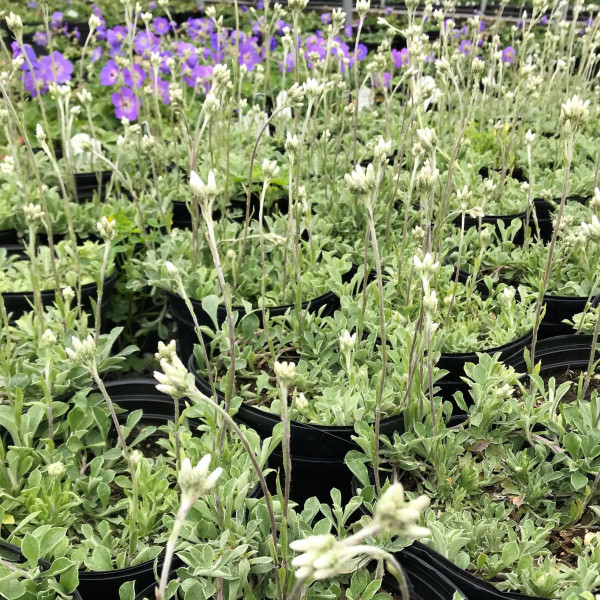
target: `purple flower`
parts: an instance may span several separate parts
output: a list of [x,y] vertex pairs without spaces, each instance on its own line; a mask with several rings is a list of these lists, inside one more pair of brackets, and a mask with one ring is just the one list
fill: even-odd
[[152,32],[148,31],[141,31],[135,36],[134,46],[137,53],[142,56],[148,55],[152,51],[158,48],[158,39]]
[[353,30],[352,25],[346,25],[344,28],[344,33],[346,36],[347,37],[352,37],[353,33]]
[[320,19],[322,24],[325,25],[331,23],[331,14],[329,13],[322,13]]
[[36,0],[31,0],[27,2],[27,7],[29,8],[36,9],[37,7],[37,2],[34,1]]
[[459,52],[465,56],[467,56],[470,54],[471,50],[472,43],[471,40],[462,40],[458,48]]
[[[27,59],[35,66],[36,60],[37,62],[37,57],[35,52],[31,45],[27,44],[24,44],[25,55],[26,59],[23,63],[21,67],[22,70],[29,70],[29,66],[27,63]],[[16,58],[24,54],[16,41],[11,43],[11,48],[13,51],[13,58]]]
[[115,84],[118,80],[120,74],[120,70],[117,64],[111,58],[102,69],[100,75],[100,81],[103,86],[111,86]]
[[46,33],[41,31],[37,31],[34,35],[33,38],[33,42],[37,45],[43,47],[47,45],[48,41],[48,37]]
[[387,6],[385,10],[385,12],[386,16],[390,16],[392,14],[392,10],[391,7]]
[[480,24],[479,31],[480,33],[486,30],[486,26],[484,21],[482,20],[481,19]]
[[426,63],[434,63],[437,59],[433,51],[430,52],[430,53],[426,55],[425,60]]
[[125,85],[133,88],[137,89],[141,88],[146,78],[146,73],[142,67],[137,64],[133,64],[133,73],[128,69],[123,69],[123,80]]
[[155,10],[156,6],[156,2],[153,1],[149,3],[149,10]]
[[378,88],[383,85],[386,89],[390,89],[391,73],[385,71],[381,80],[378,74],[374,75],[373,82],[373,87]]
[[505,63],[512,64],[516,56],[516,51],[513,46],[508,46],[502,50],[501,57],[502,62]]
[[247,13],[248,9],[247,5],[243,4],[239,6],[242,13]]
[[106,40],[109,45],[112,49],[120,49],[122,44],[126,37],[126,29],[122,26],[118,25],[113,28],[107,29],[106,34]]
[[240,47],[239,64],[247,67],[248,71],[253,71],[256,65],[262,62],[261,58],[253,44],[249,42],[244,42]]
[[204,87],[205,94],[209,92],[212,82],[212,78],[213,66],[196,65],[194,68],[184,65],[182,68],[182,78],[191,88],[196,88],[199,83]]
[[540,20],[540,25],[547,25],[549,19],[547,15],[544,15]]
[[286,56],[285,67],[283,63],[282,61],[278,61],[278,66],[280,71],[283,72],[285,68],[286,73],[290,73],[294,68],[294,57],[291,53]]
[[161,36],[168,33],[170,29],[170,25],[168,20],[162,17],[156,17],[153,22],[153,28],[157,35]]
[[125,87],[119,92],[112,93],[111,99],[112,103],[115,108],[115,117],[118,119],[126,118],[130,121],[134,121],[137,119],[138,113],[139,102],[134,93],[130,88]]
[[263,10],[264,8],[264,4],[263,0],[257,0],[256,6],[257,10]]
[[204,19],[200,18],[196,19],[189,18],[187,22],[187,28],[190,39],[195,40],[200,37],[206,38],[212,34],[213,30],[213,26],[212,22],[208,19]]
[[399,51],[395,49],[392,49],[391,53],[394,66],[398,69],[404,66],[409,64],[409,53],[408,48],[404,48]]
[[90,58],[90,62],[93,63],[97,62],[102,56],[103,54],[102,48],[98,45],[91,53]]
[[64,17],[62,13],[58,11],[52,14],[50,24],[51,28],[56,29],[60,28],[63,22]]
[[62,84],[70,81],[73,70],[73,65],[62,53],[58,51],[53,51],[52,56],[48,55],[43,57],[38,61],[38,65],[40,76],[47,84],[52,83]]
[[364,44],[360,43],[359,42],[357,49],[356,57],[358,61],[363,61],[366,57],[368,53],[368,49],[367,48]]

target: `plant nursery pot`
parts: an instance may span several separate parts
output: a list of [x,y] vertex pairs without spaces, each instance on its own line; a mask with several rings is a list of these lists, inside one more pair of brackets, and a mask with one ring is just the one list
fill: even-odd
[[[193,225],[191,210],[185,201],[174,200],[172,203],[173,211],[173,215],[172,226],[181,229],[191,229]],[[229,203],[228,208],[237,209],[241,214],[232,219],[235,221],[240,222],[245,222],[246,198],[232,198]],[[272,204],[271,208],[265,207],[265,216],[273,213],[280,214],[287,214],[287,198],[282,198]],[[259,212],[259,206],[260,198],[253,193],[251,196],[250,211],[251,219],[257,219]],[[216,206],[213,215],[213,219],[218,221],[222,216],[222,211]],[[200,219],[202,219],[200,211]]]
[[[114,380],[105,384],[108,393],[113,401],[126,412],[119,415],[119,421],[125,421],[128,414],[136,410],[143,410],[143,422],[159,426],[173,420],[174,416],[174,399],[156,390],[156,380],[150,379]],[[147,561],[135,566],[111,571],[95,572],[79,570],[79,589],[83,600],[105,600],[109,598],[119,599],[118,591],[121,585],[129,581],[135,581],[137,590],[151,584],[155,581],[154,570],[154,562],[158,561],[157,568],[159,572],[164,560],[164,554],[160,554],[158,559]],[[180,410],[185,409],[185,403],[180,399]],[[190,419],[189,425],[192,430],[196,422]]]
[[[553,218],[554,206],[545,200],[543,199],[534,199],[534,207],[540,232],[540,239],[546,242],[551,240],[553,232]],[[584,205],[589,199],[588,197],[580,196],[570,196],[566,198],[566,202],[577,202]],[[556,204],[560,204],[561,200],[560,198],[555,198],[554,201]],[[532,227],[535,225],[531,222]]]
[[434,573],[442,577],[452,585],[456,585],[465,598],[477,600],[542,600],[542,599],[511,592],[502,592],[490,583],[478,578],[455,565],[439,553],[420,542],[415,541],[410,547],[406,548],[403,552],[418,560]]
[[[0,559],[6,562],[19,564],[27,561],[20,548],[7,542],[0,540]],[[51,563],[40,558],[38,565],[43,572],[51,568]],[[83,600],[79,592],[76,589],[72,594],[72,600]],[[5,598],[1,594],[0,590],[0,598]]]
[[76,173],[74,176],[76,195],[76,201],[81,202],[87,201],[92,199],[95,192],[99,193],[99,199],[102,200],[105,198],[105,193],[113,171],[108,170],[97,173],[93,172]]
[[[34,304],[34,297],[33,292],[13,292],[3,294],[6,309],[10,316],[12,322],[26,312],[31,311]],[[110,303],[118,276],[116,271],[105,279],[104,285],[102,307],[106,306]],[[97,283],[90,283],[82,286],[81,291],[83,308],[87,309],[91,309],[91,299],[97,297]],[[41,292],[41,300],[44,307],[51,305],[55,300],[55,294],[54,290],[46,290]]]
[[[417,561],[417,564],[422,565],[421,573],[424,577],[421,585],[428,586],[427,574],[432,586],[438,581],[443,582],[446,587],[422,588],[426,594],[422,596],[416,596],[425,600],[431,598],[452,598],[453,590],[458,592],[465,598],[472,600],[543,600],[515,593],[501,592],[491,584],[480,579],[460,568],[434,550],[419,541],[414,541],[411,545],[395,555],[403,567],[405,558]],[[353,495],[357,495],[360,484],[354,476],[352,482]],[[364,515],[371,516],[365,506],[361,505],[358,510]],[[430,595],[437,589],[446,594],[441,596]]]
[[4,230],[0,230],[0,246],[13,245],[20,243],[20,239],[17,230],[13,229],[8,229]]
[[[522,226],[515,236],[514,242],[517,246],[524,242],[524,228],[527,216],[527,212],[521,212],[510,215],[486,215],[481,218],[482,225],[490,224],[495,226],[496,230],[501,231],[500,224],[502,223],[506,229],[511,224],[514,219],[521,220]],[[478,227],[480,219],[465,214],[465,230],[466,230],[472,227]],[[453,224],[458,227],[461,227],[462,223],[462,217],[460,215],[454,219]]]
[[[155,560],[151,560],[132,567],[111,571],[95,572],[79,571],[79,585],[77,589],[81,595],[82,600],[104,600],[113,599],[117,600],[119,597],[119,588],[124,584],[131,581],[135,581],[135,587],[139,589],[153,584],[155,580],[154,569]],[[157,558],[157,571],[160,572],[164,559],[164,553]]]
[[[322,460],[343,460],[348,451],[357,449],[357,445],[353,442],[352,437],[355,433],[354,426],[325,426],[305,424],[290,420],[290,439],[291,451],[294,456]],[[235,416],[237,421],[255,430],[263,439],[271,436],[273,428],[282,421],[279,416],[243,403]],[[380,429],[381,433],[389,436],[403,428],[403,416],[395,416],[380,420]],[[194,375],[198,389],[207,396],[212,396],[212,391],[208,382],[199,375],[193,355],[188,361],[188,368]],[[224,396],[217,391],[219,401],[224,402]]]
[[[436,365],[440,368],[450,372],[435,384],[440,388],[440,394],[443,399],[453,402],[454,392],[461,391],[468,404],[470,398],[468,384],[461,379],[465,376],[464,369],[465,364],[469,362],[474,363],[478,362],[477,352],[455,353],[443,353]],[[484,353],[492,355],[500,351],[502,360],[507,360],[509,357],[518,356],[522,357],[524,349],[531,344],[533,333],[529,333],[508,343],[501,346],[482,351]],[[455,415],[463,412],[455,406]]]
[[[573,327],[567,324],[563,323],[564,320],[571,319],[577,314],[584,311],[588,301],[588,297],[573,297],[549,295],[544,295],[544,302],[546,306],[546,311],[540,325],[539,335],[539,339],[543,339],[562,335],[566,335],[574,333]],[[600,295],[592,298],[591,303],[593,306],[598,301]]]
[[[572,368],[587,369],[591,351],[593,335],[570,334],[543,339],[536,344],[535,357],[536,363],[541,362],[541,373],[563,368],[567,370]],[[513,368],[518,372],[527,373],[527,366],[522,355],[516,354],[506,359],[505,363]],[[600,356],[600,347],[595,352]]]
[[[180,355],[185,363],[192,354],[194,344],[198,341],[194,328],[194,324],[184,300],[179,296],[170,292],[166,292],[172,316],[178,327],[178,336]],[[339,297],[334,293],[330,291],[318,297],[302,303],[301,310],[313,313],[321,312],[322,316],[330,316],[340,307]],[[202,301],[192,299],[191,303],[200,326],[206,326],[214,330],[214,325],[211,318],[202,307]],[[294,304],[266,307],[270,316],[280,316],[294,309]],[[216,320],[218,328],[226,321],[227,313],[225,306],[221,303],[217,308]],[[342,278],[344,282],[349,282],[358,270],[354,265]],[[247,313],[243,306],[233,306],[232,310],[240,317]],[[262,309],[258,307],[252,311],[258,316],[260,326],[262,326]]]
[[[291,446],[292,453],[291,457],[292,469],[290,485],[290,499],[302,506],[310,497],[316,497],[321,503],[332,504],[331,491],[334,488],[340,491],[342,503],[347,503],[352,497],[352,474],[346,465],[343,458],[326,459],[293,455],[295,446]],[[279,479],[282,490],[284,485],[284,463],[283,454],[279,451],[274,451],[269,458],[269,467],[279,472]],[[276,493],[276,473],[272,473],[267,479],[268,486],[272,494]]]

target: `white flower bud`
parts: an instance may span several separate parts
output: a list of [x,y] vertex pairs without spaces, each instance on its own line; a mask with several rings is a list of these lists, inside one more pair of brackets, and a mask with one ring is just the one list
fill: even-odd
[[65,473],[66,469],[65,465],[59,461],[49,464],[47,468],[48,474],[51,478],[56,479],[60,478]]
[[277,380],[281,386],[287,387],[293,380],[295,376],[295,371],[296,365],[292,362],[281,361],[283,362],[276,361],[274,365],[274,369]]

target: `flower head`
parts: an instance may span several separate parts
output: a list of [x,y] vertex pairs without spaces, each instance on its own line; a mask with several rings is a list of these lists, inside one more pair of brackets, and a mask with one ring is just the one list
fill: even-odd
[[344,179],[350,192],[354,194],[365,195],[372,191],[375,186],[375,175],[372,163],[370,163],[366,169],[360,165],[356,165],[354,169],[350,174],[345,174]]
[[423,495],[407,502],[405,498],[404,489],[401,483],[394,483],[381,496],[375,507],[373,521],[386,530],[395,534],[410,538],[423,537],[430,533],[428,529],[414,525],[418,521],[423,510],[428,506],[430,501],[428,497]]
[[214,471],[209,472],[211,458],[211,454],[206,454],[194,468],[189,458],[183,458],[178,476],[178,482],[182,492],[182,505],[188,509],[199,497],[214,487],[222,473],[222,467],[217,467]]
[[103,215],[100,220],[97,224],[97,228],[100,235],[102,239],[106,242],[112,242],[115,238],[118,231],[116,223],[113,219],[110,219]]
[[291,362],[281,361],[283,362],[276,361],[274,365],[274,369],[277,380],[280,385],[286,387],[292,382],[295,376],[295,371],[296,367],[295,363]]
[[51,478],[56,479],[60,478],[65,473],[66,469],[65,465],[59,461],[49,464],[47,468],[48,474]]
[[136,97],[132,89],[125,87],[119,92],[112,93],[111,99],[112,103],[115,108],[115,117],[118,119],[126,118],[130,121],[136,120],[138,116],[138,110],[140,103]]
[[355,551],[338,540],[331,533],[321,535],[314,535],[301,540],[296,540],[290,543],[290,547],[294,550],[303,553],[292,560],[292,565],[297,568],[296,575],[297,579],[325,579],[336,575],[344,571],[348,560],[354,556]]
[[80,365],[92,368],[95,364],[96,347],[96,343],[93,336],[90,334],[86,339],[82,341],[74,335],[71,341],[73,348],[66,348],[65,350],[68,356],[75,365]]

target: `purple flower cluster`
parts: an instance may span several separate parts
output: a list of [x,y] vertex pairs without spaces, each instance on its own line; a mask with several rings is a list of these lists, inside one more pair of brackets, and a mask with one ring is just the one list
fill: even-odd
[[[71,78],[73,71],[73,65],[61,52],[55,51],[50,55],[45,55],[38,58],[34,50],[29,44],[24,45],[25,52],[24,61],[21,66],[23,73],[23,81],[25,89],[34,97],[39,93],[44,94],[48,91],[50,84],[54,83],[59,84],[67,83]],[[13,53],[13,58],[24,55],[16,41],[11,46]]]

